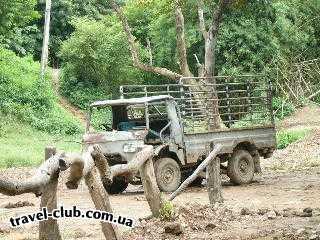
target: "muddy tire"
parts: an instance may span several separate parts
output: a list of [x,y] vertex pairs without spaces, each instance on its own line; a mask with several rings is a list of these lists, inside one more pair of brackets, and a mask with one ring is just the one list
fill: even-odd
[[189,185],[192,187],[202,187],[203,178],[202,177],[198,177]]
[[173,159],[168,157],[162,157],[164,158],[157,159],[155,163],[155,174],[159,189],[164,192],[172,192],[174,191],[180,186],[181,182],[181,172],[179,164]]
[[122,176],[118,176],[113,178],[113,181],[111,185],[108,185],[108,183],[103,182],[104,187],[109,194],[118,194],[123,192],[128,186],[128,182],[126,178]]
[[236,150],[233,154],[231,159],[228,161],[227,174],[230,179],[233,183],[238,185],[251,183],[254,175],[255,168],[253,159],[249,152],[245,150]]

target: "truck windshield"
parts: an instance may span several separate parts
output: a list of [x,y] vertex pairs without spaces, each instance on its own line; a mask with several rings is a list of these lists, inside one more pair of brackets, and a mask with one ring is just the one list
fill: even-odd
[[145,105],[146,104],[128,105],[129,106],[124,105],[112,106],[100,108],[94,108],[91,115],[91,120],[90,125],[96,130],[111,131],[115,130],[120,131],[126,131],[138,129],[149,129],[153,130],[158,131],[162,126],[167,124],[167,119],[166,102],[156,102]]

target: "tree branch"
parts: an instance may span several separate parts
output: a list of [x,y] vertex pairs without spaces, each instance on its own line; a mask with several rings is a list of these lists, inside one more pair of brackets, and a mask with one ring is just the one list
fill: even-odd
[[142,63],[139,56],[139,52],[136,46],[135,42],[135,38],[132,33],[128,22],[127,19],[122,10],[116,3],[114,0],[110,0],[111,5],[118,17],[122,24],[124,30],[127,36],[127,38],[129,45],[130,50],[133,63],[134,66],[144,71],[150,72],[164,76],[174,80],[180,79],[183,75],[174,72],[165,68],[158,67],[152,66]]
[[198,10],[199,24],[199,28],[202,34],[204,39],[206,40],[208,37],[208,33],[206,29],[204,15],[204,4],[203,0],[198,0]]
[[179,64],[182,75],[186,76],[188,77],[193,75],[190,71],[187,59],[187,53],[185,39],[185,33],[184,18],[179,0],[175,0],[175,13],[176,31],[177,47],[179,59]]

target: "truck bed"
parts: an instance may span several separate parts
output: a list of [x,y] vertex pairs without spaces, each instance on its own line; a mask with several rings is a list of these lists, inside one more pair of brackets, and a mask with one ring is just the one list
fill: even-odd
[[187,163],[192,163],[197,161],[199,157],[207,155],[210,151],[210,143],[217,144],[219,143],[222,144],[223,148],[221,153],[232,153],[234,149],[238,144],[242,144],[244,143],[254,145],[258,150],[262,151],[269,152],[274,150],[276,146],[276,131],[274,125],[259,127],[251,128],[225,129],[217,131],[204,133],[186,134],[184,136],[185,147],[186,149]]

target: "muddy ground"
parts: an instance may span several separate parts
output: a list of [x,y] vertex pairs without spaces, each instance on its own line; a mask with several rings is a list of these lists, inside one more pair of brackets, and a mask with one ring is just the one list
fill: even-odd
[[[139,218],[147,217],[150,213],[147,203],[139,186],[131,186],[124,194],[111,196],[110,199],[115,213],[134,218],[136,227],[132,230],[124,227],[120,228],[126,240],[135,239],[244,239],[320,239],[320,132],[316,122],[312,121],[309,127],[313,129],[305,139],[291,145],[286,149],[277,151],[272,159],[262,160],[263,173],[257,176],[252,184],[244,186],[233,186],[224,176],[223,187],[223,196],[225,200],[223,204],[212,208],[208,206],[209,201],[205,187],[196,187],[190,188],[174,200],[176,214],[172,222],[180,224],[183,232],[174,234],[165,232],[165,226],[171,222],[155,219],[139,221]],[[8,197],[0,194],[0,239],[37,239],[38,225],[33,224],[13,229],[8,226],[10,217],[32,213],[38,210],[40,200],[30,193],[22,196]],[[99,223],[95,221],[72,219],[67,220],[61,219],[59,221],[63,239],[103,239]],[[63,176],[59,185],[58,202],[66,207],[76,205],[82,209],[94,208],[87,190],[83,184],[76,190],[67,190],[63,183],[66,176]],[[19,179],[23,179],[32,175],[35,169],[27,168],[0,170],[0,176]],[[19,201],[26,201],[35,205],[10,209],[4,208],[8,203],[15,203]],[[297,127],[295,123],[290,118],[290,127]]]

